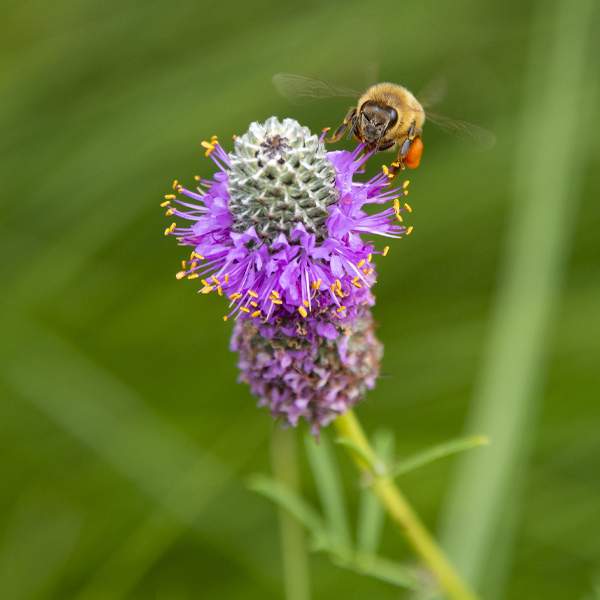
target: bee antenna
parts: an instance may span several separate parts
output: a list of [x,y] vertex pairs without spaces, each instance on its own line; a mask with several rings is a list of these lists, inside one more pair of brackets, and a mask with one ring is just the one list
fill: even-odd
[[352,120],[352,126],[349,131],[347,139],[350,140],[354,133],[356,129],[356,125],[358,118],[356,115]]
[[379,150],[379,148],[386,130],[387,130],[387,125],[389,124],[389,120],[388,123],[385,128],[383,128],[381,133],[375,150],[375,155]]

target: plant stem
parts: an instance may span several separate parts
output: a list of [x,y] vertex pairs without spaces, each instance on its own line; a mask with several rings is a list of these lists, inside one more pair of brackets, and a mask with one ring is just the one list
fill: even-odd
[[[365,460],[353,450],[348,448],[353,459],[359,468],[364,472],[368,472],[374,477],[372,487],[394,522],[400,527],[401,531],[418,554],[436,576],[439,584],[453,600],[478,600],[477,596],[468,587],[448,560],[435,540],[389,476],[375,474]],[[353,411],[350,410],[335,421],[335,426],[340,434],[352,440],[365,456],[370,458],[373,464],[376,459],[374,451]]]

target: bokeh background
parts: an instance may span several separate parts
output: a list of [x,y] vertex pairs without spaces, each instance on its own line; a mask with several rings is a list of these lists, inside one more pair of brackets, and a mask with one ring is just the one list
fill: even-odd
[[[600,564],[600,133],[597,126],[598,42],[584,26],[572,39],[574,84],[556,80],[561,68],[552,59],[563,24],[559,5],[552,1],[369,2],[188,1],[2,0],[0,30],[0,170],[2,185],[0,224],[0,597],[7,600],[118,599],[162,600],[284,598],[276,508],[245,486],[249,473],[270,471],[269,444],[274,425],[265,409],[257,409],[246,387],[239,384],[220,297],[198,296],[196,282],[174,280],[186,252],[162,233],[170,222],[159,205],[175,179],[190,187],[196,174],[208,178],[214,169],[199,143],[215,134],[229,151],[231,136],[270,116],[293,117],[314,130],[339,125],[351,101],[337,98],[297,108],[278,96],[269,79],[277,72],[302,73],[362,89],[374,78],[398,82],[416,91],[442,71],[451,83],[441,111],[494,130],[499,140],[491,152],[471,153],[436,128],[426,126],[422,166],[410,174],[411,236],[394,243],[380,270],[375,315],[386,350],[382,380],[356,412],[369,432],[384,424],[395,432],[400,456],[456,436],[480,418],[496,425],[510,456],[494,467],[444,459],[405,477],[400,484],[430,528],[438,531],[460,563],[456,526],[447,523],[462,505],[485,520],[489,501],[476,501],[487,472],[499,487],[491,533],[479,544],[477,584],[487,598],[582,598],[592,594]],[[548,212],[556,213],[552,196],[566,197],[559,230],[550,233],[558,250],[545,319],[534,340],[537,359],[517,425],[511,422],[513,403],[485,409],[485,374],[496,329],[514,320],[496,309],[516,256],[511,232],[518,228],[518,206],[528,201],[528,155],[545,151],[547,158]],[[312,598],[399,598],[400,589],[336,567],[322,554],[310,556]],[[548,98],[559,110],[551,143],[538,148],[536,129],[526,129]],[[352,516],[357,510],[356,474],[346,455],[338,454]],[[381,552],[391,559],[410,557],[408,548],[388,523]],[[300,447],[301,491],[317,506],[317,496]],[[598,23],[598,7],[588,1],[586,24]],[[546,239],[543,230],[539,238],[523,236],[535,249]],[[458,540],[471,536],[467,523],[458,525]]]

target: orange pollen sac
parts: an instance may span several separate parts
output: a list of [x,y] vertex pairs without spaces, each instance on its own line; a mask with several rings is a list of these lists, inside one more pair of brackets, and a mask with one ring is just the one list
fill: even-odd
[[419,165],[423,149],[423,143],[421,138],[416,138],[412,143],[409,150],[407,154],[403,159],[404,163],[408,168],[413,169],[418,167]]

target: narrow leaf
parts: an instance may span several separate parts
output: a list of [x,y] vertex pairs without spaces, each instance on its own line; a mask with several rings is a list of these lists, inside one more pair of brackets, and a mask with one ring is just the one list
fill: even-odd
[[376,463],[372,461],[372,457],[365,454],[361,449],[354,441],[349,438],[345,436],[339,436],[335,439],[335,443],[349,448],[357,454],[368,464],[371,469],[375,472],[376,467]]
[[[375,555],[379,549],[385,516],[384,510],[379,500],[370,488],[366,488],[361,491],[357,531],[357,549],[362,553]],[[378,458],[384,465],[393,457],[395,449],[395,439],[392,430],[378,429],[373,436],[373,447]]]
[[316,443],[313,436],[307,432],[305,438],[305,443],[307,455],[320,499],[322,504],[329,533],[336,544],[351,546],[351,541],[345,499],[340,472],[334,456],[332,447],[326,435],[322,431],[319,444]]
[[336,556],[336,563],[337,565],[360,574],[369,576],[394,585],[400,587],[417,591],[423,589],[423,584],[412,574],[410,569],[394,561],[384,558],[368,554],[358,553],[348,560],[343,556]]
[[325,526],[320,516],[304,498],[284,485],[269,476],[262,474],[253,474],[247,479],[249,489],[259,493],[268,498],[287,511],[306,527],[316,539],[324,539],[325,535]]
[[488,445],[490,442],[488,436],[478,435],[459,438],[438,445],[416,454],[398,463],[390,469],[388,474],[393,478],[404,474],[414,470],[438,459],[466,450],[483,445]]

